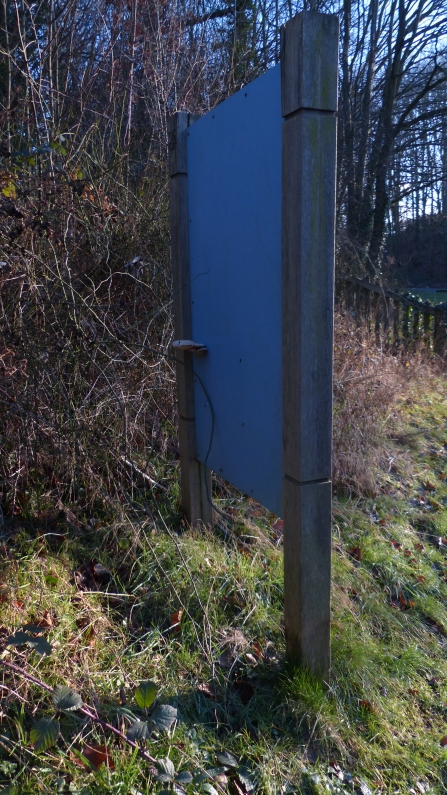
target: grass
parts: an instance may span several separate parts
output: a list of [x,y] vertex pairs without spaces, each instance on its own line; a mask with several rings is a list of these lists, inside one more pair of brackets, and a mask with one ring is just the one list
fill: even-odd
[[[39,717],[55,715],[50,694],[5,668],[1,691],[0,782],[7,793],[145,793],[161,791],[223,793],[373,793],[445,792],[447,785],[447,752],[440,742],[447,733],[447,405],[444,377],[436,376],[429,385],[420,380],[394,404],[376,478],[374,496],[350,496],[340,489],[334,500],[332,675],[326,688],[302,670],[289,669],[284,661],[281,541],[272,516],[251,501],[218,485],[217,503],[232,514],[232,529],[194,530],[185,526],[176,511],[176,490],[162,497],[141,496],[119,521],[110,513],[102,515],[43,515],[44,496],[38,506],[5,527],[0,583],[1,640],[27,623],[40,622],[53,651],[46,657],[26,646],[5,646],[1,658],[15,663],[51,687],[66,683],[103,718],[125,733],[133,715],[143,719],[146,713],[135,705],[133,693],[140,680],[155,680],[160,701],[178,708],[178,719],[169,731],[154,731],[145,746],[156,760],[169,757],[176,768],[199,776],[193,783],[156,782],[157,770],[102,728],[75,712],[60,716],[61,736],[48,750],[37,754],[30,742],[30,731]],[[80,756],[85,744],[109,747],[110,757],[94,771]],[[231,752],[239,767],[221,765],[218,754]]]

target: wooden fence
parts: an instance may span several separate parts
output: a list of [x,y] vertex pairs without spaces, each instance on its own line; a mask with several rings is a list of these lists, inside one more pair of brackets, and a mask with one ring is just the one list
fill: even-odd
[[335,287],[336,307],[350,313],[360,325],[366,326],[369,333],[374,333],[378,342],[382,341],[395,347],[403,346],[420,341],[426,344],[434,353],[442,355],[447,349],[447,303],[435,305],[422,301],[416,297],[398,293],[353,277],[337,277]]

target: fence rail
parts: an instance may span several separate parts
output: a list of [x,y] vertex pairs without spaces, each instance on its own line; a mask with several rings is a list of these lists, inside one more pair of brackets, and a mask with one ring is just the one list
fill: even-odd
[[396,347],[423,340],[436,354],[443,354],[447,347],[447,303],[435,305],[420,300],[353,277],[336,277],[335,292],[336,304],[339,309],[349,312],[355,317],[359,325],[366,325],[369,332],[375,334],[377,340]]

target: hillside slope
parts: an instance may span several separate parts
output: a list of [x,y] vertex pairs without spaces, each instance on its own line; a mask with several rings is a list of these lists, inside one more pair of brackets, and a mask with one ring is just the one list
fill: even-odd
[[[175,499],[143,498],[126,517],[80,517],[68,512],[23,515],[5,529],[1,575],[0,621],[3,645],[13,632],[30,623],[34,645],[5,645],[0,660],[18,666],[24,674],[3,666],[0,754],[0,781],[6,793],[150,793],[169,790],[178,793],[353,793],[443,793],[447,785],[447,407],[445,377],[435,375],[427,385],[420,378],[394,405],[387,419],[372,496],[350,496],[340,486],[334,500],[332,677],[326,688],[302,671],[288,669],[283,659],[281,523],[251,501],[219,484],[215,501],[232,521],[218,523],[213,532],[187,529],[175,511]],[[31,675],[51,687],[64,684],[78,692],[91,711],[125,734],[134,719],[145,721],[150,713],[134,690],[143,679],[156,682],[162,702],[178,710],[177,719],[167,731],[153,723],[151,737],[141,742],[158,765],[139,759],[120,737],[74,709],[56,712],[51,695],[26,677]],[[39,745],[39,733],[29,734],[36,721],[56,715],[62,733]],[[52,646],[51,655],[39,656],[34,642],[43,636]]]

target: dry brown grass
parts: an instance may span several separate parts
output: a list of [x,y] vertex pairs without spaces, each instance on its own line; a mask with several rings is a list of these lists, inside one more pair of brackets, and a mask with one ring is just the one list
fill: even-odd
[[390,454],[387,439],[392,423],[393,413],[399,400],[405,397],[414,386],[445,373],[445,360],[434,356],[423,344],[409,351],[403,347],[397,348],[388,347],[384,339],[378,344],[373,335],[368,333],[366,326],[359,326],[350,315],[336,312],[335,318],[333,479],[336,490],[350,493],[372,495],[377,491],[377,469],[389,469]]

